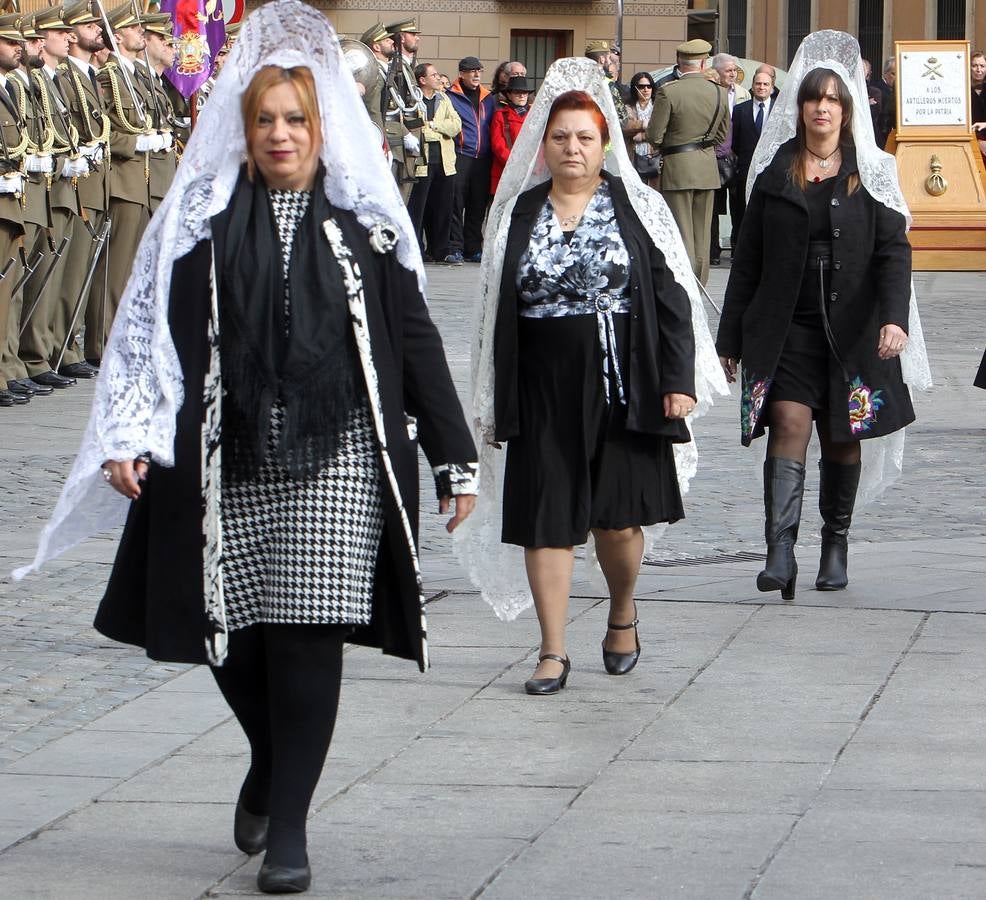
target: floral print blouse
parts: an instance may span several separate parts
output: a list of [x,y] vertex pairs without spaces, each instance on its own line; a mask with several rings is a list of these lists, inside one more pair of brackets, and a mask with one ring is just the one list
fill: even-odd
[[591,198],[575,231],[568,237],[562,229],[549,198],[545,202],[535,223],[528,247],[520,258],[516,279],[520,316],[527,318],[552,318],[595,314],[603,360],[603,390],[608,403],[610,394],[609,383],[612,376],[621,404],[626,404],[618,358],[613,314],[628,314],[631,306],[629,254],[620,234],[608,184],[602,182]]

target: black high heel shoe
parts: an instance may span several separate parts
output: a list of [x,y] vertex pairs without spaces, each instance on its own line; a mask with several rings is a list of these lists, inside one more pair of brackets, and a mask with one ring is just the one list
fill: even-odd
[[307,891],[311,884],[312,878],[310,864],[306,861],[304,866],[296,867],[262,864],[257,877],[257,885],[261,892],[271,894],[300,893]]
[[547,695],[557,693],[566,686],[571,667],[571,663],[568,657],[563,658],[555,654],[545,654],[539,657],[538,664],[547,659],[559,661],[563,666],[563,670],[560,676],[551,678],[531,679],[525,683],[525,691],[532,695]]
[[250,855],[255,855],[266,849],[269,817],[256,815],[246,810],[241,801],[237,801],[234,817],[234,841],[238,849]]
[[635,606],[634,619],[630,624],[617,625],[607,622],[607,628],[611,630],[626,630],[633,628],[635,632],[636,650],[630,653],[620,653],[606,649],[606,637],[602,643],[602,653],[605,670],[612,675],[624,675],[631,671],[638,662],[641,650],[637,628],[639,622]]

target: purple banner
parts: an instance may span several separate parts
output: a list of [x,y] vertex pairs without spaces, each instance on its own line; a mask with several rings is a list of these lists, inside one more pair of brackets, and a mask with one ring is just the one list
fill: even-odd
[[172,15],[174,42],[176,53],[174,66],[163,73],[187,100],[209,78],[217,55],[225,42],[225,24],[221,0],[161,0],[160,10]]

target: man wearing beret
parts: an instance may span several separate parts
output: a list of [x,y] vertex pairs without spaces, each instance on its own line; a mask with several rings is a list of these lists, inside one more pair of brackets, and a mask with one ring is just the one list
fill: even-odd
[[704,284],[708,278],[712,212],[714,191],[721,186],[714,148],[725,140],[729,125],[729,110],[726,90],[704,77],[703,72],[712,46],[705,41],[698,39],[677,46],[677,61],[681,76],[678,80],[665,83],[656,92],[654,107],[646,133],[647,141],[659,149],[663,157],[661,191],[678,225],[696,277]]
[[483,66],[478,57],[468,56],[459,61],[459,77],[446,92],[462,122],[462,129],[456,140],[456,168],[452,218],[450,234],[450,261],[456,261],[460,254],[467,262],[480,262],[483,248],[482,227],[490,197],[489,192],[492,159],[490,147],[489,127],[497,102],[495,95],[481,85]]

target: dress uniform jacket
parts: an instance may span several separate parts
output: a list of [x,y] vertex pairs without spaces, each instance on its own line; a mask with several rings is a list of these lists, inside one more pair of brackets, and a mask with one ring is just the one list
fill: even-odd
[[[6,79],[15,94],[19,117],[27,131],[31,143],[28,148],[28,153],[37,153],[45,140],[47,127],[43,118],[39,113],[37,99],[25,79],[20,74],[10,73]],[[36,228],[49,228],[51,224],[48,197],[47,177],[42,173],[26,173],[25,178],[25,196],[23,206],[23,220],[26,225],[32,225]]]
[[379,129],[382,140],[385,133],[385,129],[382,112],[382,101],[385,84],[385,77],[378,67],[374,71],[374,79],[371,85],[366,88],[363,101],[372,123]]
[[136,151],[137,137],[146,131],[146,119],[153,107],[153,98],[144,82],[128,69],[129,81],[138,95],[144,116],[140,116],[119,68],[128,64],[112,57],[97,75],[111,122],[110,150],[112,157],[109,192],[111,198],[138,204],[150,208],[150,153]]
[[[24,231],[20,193],[0,193],[0,269],[4,266],[11,257],[16,258],[16,246]],[[21,146],[23,152],[22,132],[13,102],[5,90],[0,90],[0,120],[5,148],[0,148],[0,153],[4,158],[0,167],[0,179],[6,178],[8,173],[19,172],[20,162],[14,149]],[[8,380],[18,377],[21,373],[12,360],[8,358],[8,327],[17,327],[17,323],[11,321],[10,308],[11,297],[10,286],[13,279],[9,276],[0,282],[0,389],[6,389]]]
[[[722,143],[728,134],[729,114],[726,90],[705,78],[700,72],[687,74],[662,86],[657,92],[647,131],[647,140],[664,153],[661,190],[713,190],[720,188],[720,179],[713,146]],[[668,155],[668,150],[675,147],[702,142],[707,134],[710,147],[689,150]]]
[[43,68],[34,72],[32,76],[41,113],[48,122],[54,133],[54,169],[51,176],[50,202],[52,207],[77,212],[79,207],[79,200],[76,188],[71,179],[62,178],[58,175],[74,142],[67,123],[67,109],[62,96],[47,69]]
[[[138,76],[157,101],[157,105],[152,105],[150,112],[155,130],[162,132],[171,132],[171,120],[174,116],[169,97],[157,73],[149,70],[139,59],[135,65]],[[158,206],[170,187],[176,172],[176,155],[173,147],[169,150],[150,153],[150,194],[152,212]]]
[[[102,96],[96,89],[87,73],[81,70],[70,60],[59,68],[58,85],[61,89],[72,123],[77,128],[79,145],[89,145],[98,143],[108,129],[104,128],[108,120]],[[89,210],[105,210],[108,197],[107,185],[109,148],[105,145],[103,162],[96,168],[90,163],[92,170],[89,175],[79,179],[78,188],[82,205]]]

